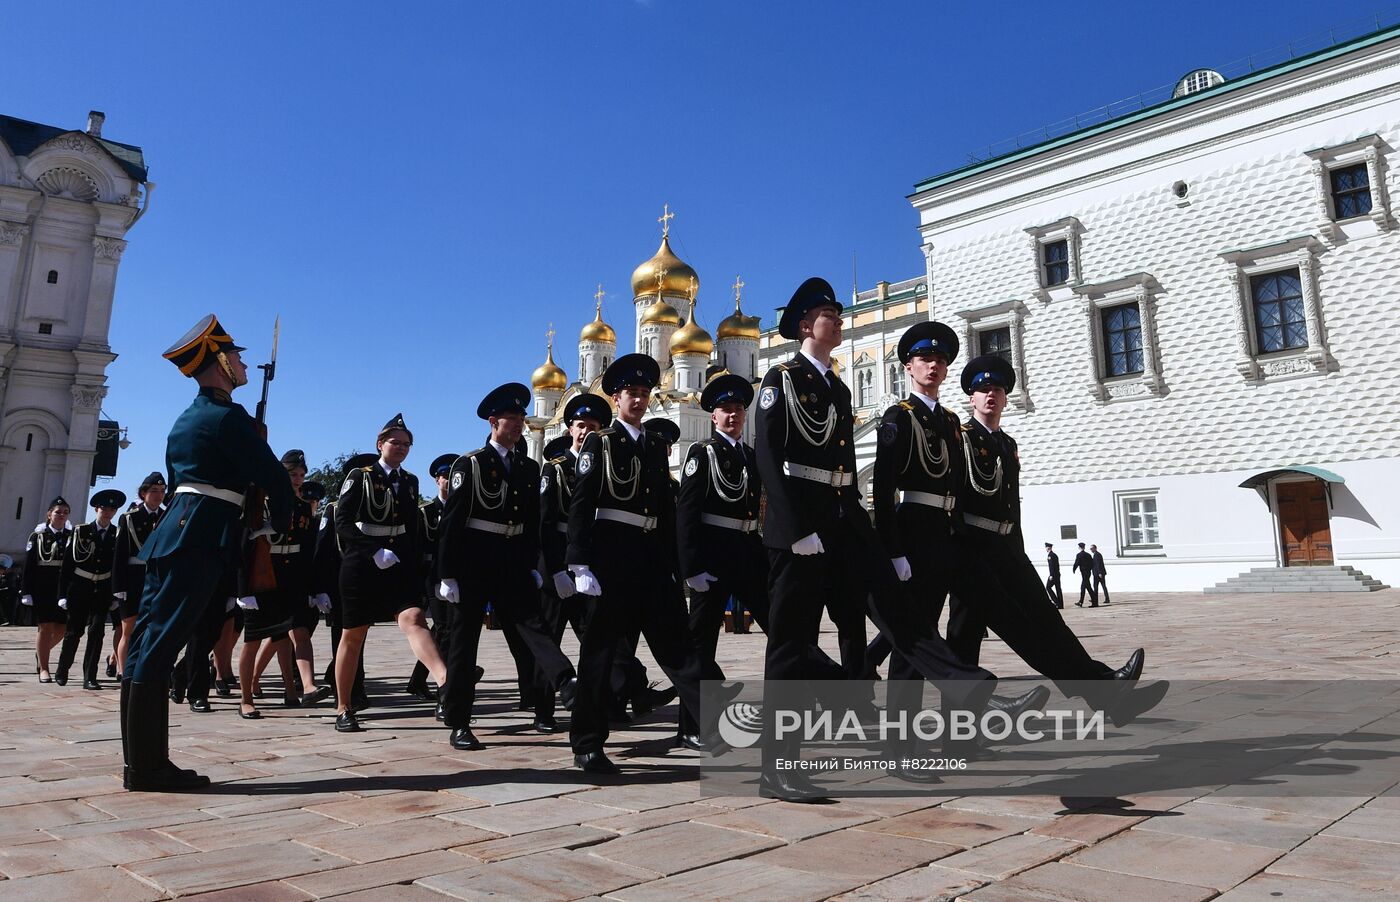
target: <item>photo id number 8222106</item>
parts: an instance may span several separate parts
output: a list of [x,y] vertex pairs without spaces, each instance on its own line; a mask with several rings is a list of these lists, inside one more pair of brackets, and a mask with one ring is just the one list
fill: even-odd
[[900,768],[908,770],[941,771],[967,770],[967,758],[919,758],[909,757],[900,759]]

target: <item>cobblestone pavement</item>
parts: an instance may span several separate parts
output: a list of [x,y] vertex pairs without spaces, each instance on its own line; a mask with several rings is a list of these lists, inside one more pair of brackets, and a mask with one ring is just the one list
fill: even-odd
[[[1238,798],[1223,790],[1074,810],[1050,797],[866,798],[822,806],[701,795],[692,752],[663,752],[674,729],[674,705],[614,734],[610,748],[627,776],[595,783],[571,768],[566,735],[537,736],[514,708],[513,668],[500,633],[483,633],[485,679],[476,731],[488,748],[475,754],[454,752],[428,706],[400,693],[409,669],[406,644],[392,625],[373,629],[366,654],[374,707],[361,734],[335,734],[329,706],[312,712],[280,709],[278,680],[270,677],[263,721],[240,721],[233,700],[215,699],[212,715],[172,707],[171,757],[214,778],[212,790],[186,796],[121,791],[116,692],[37,684],[33,671],[33,629],[0,630],[0,899],[154,899],[180,897],[247,899],[605,899],[924,900],[957,896],[973,900],[1294,900],[1391,899],[1400,895],[1400,759],[1382,753],[1374,763],[1385,787],[1368,797]],[[1107,609],[1067,609],[1067,618],[1095,656],[1118,662],[1136,645],[1147,646],[1149,678],[1386,679],[1400,677],[1400,590],[1369,594],[1248,596],[1122,595]],[[732,678],[761,671],[762,634],[721,636],[721,663]],[[1005,677],[1027,671],[998,641],[988,642],[983,662]],[[318,656],[328,651],[324,629],[315,637]],[[836,653],[829,623],[822,642]]]

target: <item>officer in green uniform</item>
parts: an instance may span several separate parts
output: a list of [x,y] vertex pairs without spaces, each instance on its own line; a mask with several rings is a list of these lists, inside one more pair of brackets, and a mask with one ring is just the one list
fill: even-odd
[[241,350],[211,313],[163,355],[200,386],[197,397],[177,419],[167,440],[166,467],[174,494],[167,513],[137,554],[146,564],[146,578],[121,692],[121,723],[125,757],[124,786],[129,790],[186,791],[207,786],[208,778],[175,766],[168,757],[168,709],[166,683],[177,655],[211,604],[219,603],[215,590],[224,569],[235,566],[244,536],[240,518],[244,493],[251,484],[266,490],[271,532],[289,527],[293,494],[287,473],[246,410],[231,399],[231,391],[247,383],[247,369],[240,356]]

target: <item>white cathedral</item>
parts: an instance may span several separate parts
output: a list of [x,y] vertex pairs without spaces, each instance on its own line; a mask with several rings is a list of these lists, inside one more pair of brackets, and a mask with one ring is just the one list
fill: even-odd
[[[692,443],[709,437],[710,417],[699,405],[699,397],[709,375],[718,370],[730,371],[756,383],[761,320],[742,313],[742,280],[735,278],[733,312],[720,321],[713,336],[698,324],[695,313],[700,281],[695,270],[676,256],[669,245],[670,219],[675,216],[667,208],[662,214],[663,235],[658,252],[635,268],[630,279],[635,317],[635,352],[650,355],[660,366],[663,381],[653,395],[647,418],[659,417],[671,420],[680,428],[680,439],[672,450],[672,471],[678,468]],[[551,330],[545,362],[535,369],[531,379],[534,409],[528,436],[531,455],[539,460],[543,445],[566,430],[560,418],[564,406],[574,396],[585,391],[603,395],[598,384],[605,369],[618,355],[616,330],[602,319],[603,290],[600,285],[595,296],[595,318],[580,330],[578,346],[578,379],[572,383],[553,358],[553,334]]]

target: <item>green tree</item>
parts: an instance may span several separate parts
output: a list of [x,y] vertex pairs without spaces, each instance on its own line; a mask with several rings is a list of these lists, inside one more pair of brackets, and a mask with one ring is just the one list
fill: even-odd
[[325,503],[336,500],[340,491],[342,483],[342,473],[346,464],[350,458],[362,452],[352,450],[326,461],[308,473],[306,478],[308,482],[316,482],[322,485],[326,492]]

